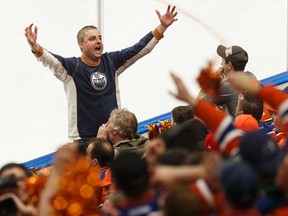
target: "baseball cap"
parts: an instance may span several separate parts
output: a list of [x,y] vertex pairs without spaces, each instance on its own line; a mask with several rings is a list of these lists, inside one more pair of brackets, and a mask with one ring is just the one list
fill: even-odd
[[226,60],[231,62],[232,64],[243,65],[245,66],[247,64],[248,60],[248,54],[242,47],[234,45],[235,46],[226,47],[222,45],[219,45],[217,48],[217,52],[219,56]]
[[234,122],[234,124],[236,127],[245,131],[251,131],[259,129],[259,125],[257,121],[252,115],[246,114],[241,114],[237,116]]
[[239,143],[239,152],[242,158],[246,161],[251,164],[251,166],[255,168],[255,170],[261,174],[268,176],[273,176],[276,174],[277,168],[283,159],[285,154],[284,150],[279,148],[274,139],[270,136],[263,130],[258,130],[256,131],[246,132],[240,140]]
[[225,198],[229,204],[236,208],[242,209],[245,208],[249,208],[254,205],[257,198],[258,192],[258,182],[256,174],[249,165],[242,161],[237,161],[227,160],[218,166],[216,170],[216,175],[224,191]]
[[216,139],[214,135],[214,133],[210,132],[209,132],[205,138],[203,145],[206,150],[211,151],[215,151],[219,152],[220,151],[220,147],[219,147],[220,145]]

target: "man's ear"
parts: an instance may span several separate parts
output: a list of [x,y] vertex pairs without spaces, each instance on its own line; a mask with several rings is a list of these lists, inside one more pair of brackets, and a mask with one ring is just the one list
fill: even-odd
[[233,68],[233,66],[231,62],[229,60],[228,64],[228,68],[229,70]]
[[92,162],[93,166],[95,166],[99,164],[98,159],[94,158],[93,157]]
[[119,133],[118,130],[114,129],[113,130],[113,135],[115,135]]

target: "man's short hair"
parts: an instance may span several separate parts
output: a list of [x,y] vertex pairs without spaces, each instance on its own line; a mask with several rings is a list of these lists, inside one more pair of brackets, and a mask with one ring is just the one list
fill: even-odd
[[203,143],[205,139],[205,138],[209,132],[206,126],[203,122],[198,119],[194,118],[196,119],[190,119],[179,125],[177,125],[168,129],[163,132],[160,136],[164,141],[166,146],[166,149],[175,148],[183,148],[187,151],[191,152],[196,151],[200,151],[204,150]]
[[186,121],[187,120],[194,119],[194,113],[191,106],[187,105],[189,106],[178,106],[172,109],[171,113],[172,115],[172,119],[174,123],[179,124],[180,124]]
[[111,113],[110,115],[111,121],[110,123],[113,129],[117,130],[122,138],[129,139],[131,140],[132,139],[136,137],[138,129],[138,122],[136,117],[133,113],[128,110],[124,108],[122,109],[114,109]]
[[79,32],[77,34],[77,39],[78,43],[84,42],[83,41],[85,32],[90,29],[96,29],[98,28],[92,25],[88,25],[86,26],[85,26],[79,30]]
[[0,176],[3,176],[1,175],[5,172],[4,171],[15,168],[18,168],[24,171],[27,177],[29,177],[33,175],[33,172],[24,165],[20,163],[18,163],[10,162],[12,163],[8,163],[4,165],[0,168]]
[[89,144],[89,145],[93,145],[92,149],[91,150],[91,156],[90,154],[91,159],[97,159],[100,167],[110,167],[112,162],[113,162],[114,156],[114,150],[111,144],[107,141],[100,139],[96,138],[92,140],[91,140]]
[[115,159],[112,165],[112,175],[113,181],[120,190],[127,196],[132,198],[138,197],[144,194],[149,188],[149,184],[150,180],[149,181],[148,165],[145,159],[141,158],[141,156],[134,152],[129,151],[125,152],[121,152]]
[[244,97],[243,98],[239,103],[240,109],[243,113],[244,114],[251,114],[259,123],[263,114],[264,104],[263,106],[263,101],[252,95],[247,92],[243,92],[245,93],[242,93]]
[[176,216],[174,215],[181,216],[202,215],[202,211],[204,206],[201,201],[200,197],[192,189],[185,185],[176,184],[171,187],[167,190],[167,196],[166,194],[163,210],[164,208],[165,215],[170,216]]

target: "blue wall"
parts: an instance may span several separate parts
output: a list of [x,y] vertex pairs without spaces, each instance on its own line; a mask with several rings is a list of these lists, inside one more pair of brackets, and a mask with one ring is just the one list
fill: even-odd
[[[34,168],[38,169],[44,167],[52,165],[53,160],[54,156],[54,152],[49,154],[48,154],[23,163],[26,167],[30,168]],[[154,123],[158,123],[161,121],[167,120],[167,119],[171,120],[171,112],[168,112],[163,114],[149,119],[141,122],[139,122],[138,128],[138,132],[139,134],[143,134],[148,132],[148,130],[147,126],[150,124]],[[271,84],[276,86],[284,84],[288,82],[288,72],[286,71],[275,75],[261,80],[262,85],[267,85]]]

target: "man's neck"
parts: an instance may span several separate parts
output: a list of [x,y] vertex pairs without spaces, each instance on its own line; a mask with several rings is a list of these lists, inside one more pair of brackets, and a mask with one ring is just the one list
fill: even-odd
[[122,141],[123,139],[120,137],[114,137],[114,144],[116,144]]
[[113,142],[114,140],[113,145],[115,145],[123,141],[132,140],[128,138],[124,138],[120,136],[115,136]]
[[96,59],[95,60],[87,57],[88,56],[83,55],[80,57],[82,61],[86,64],[90,66],[96,66],[100,64],[100,58]]

